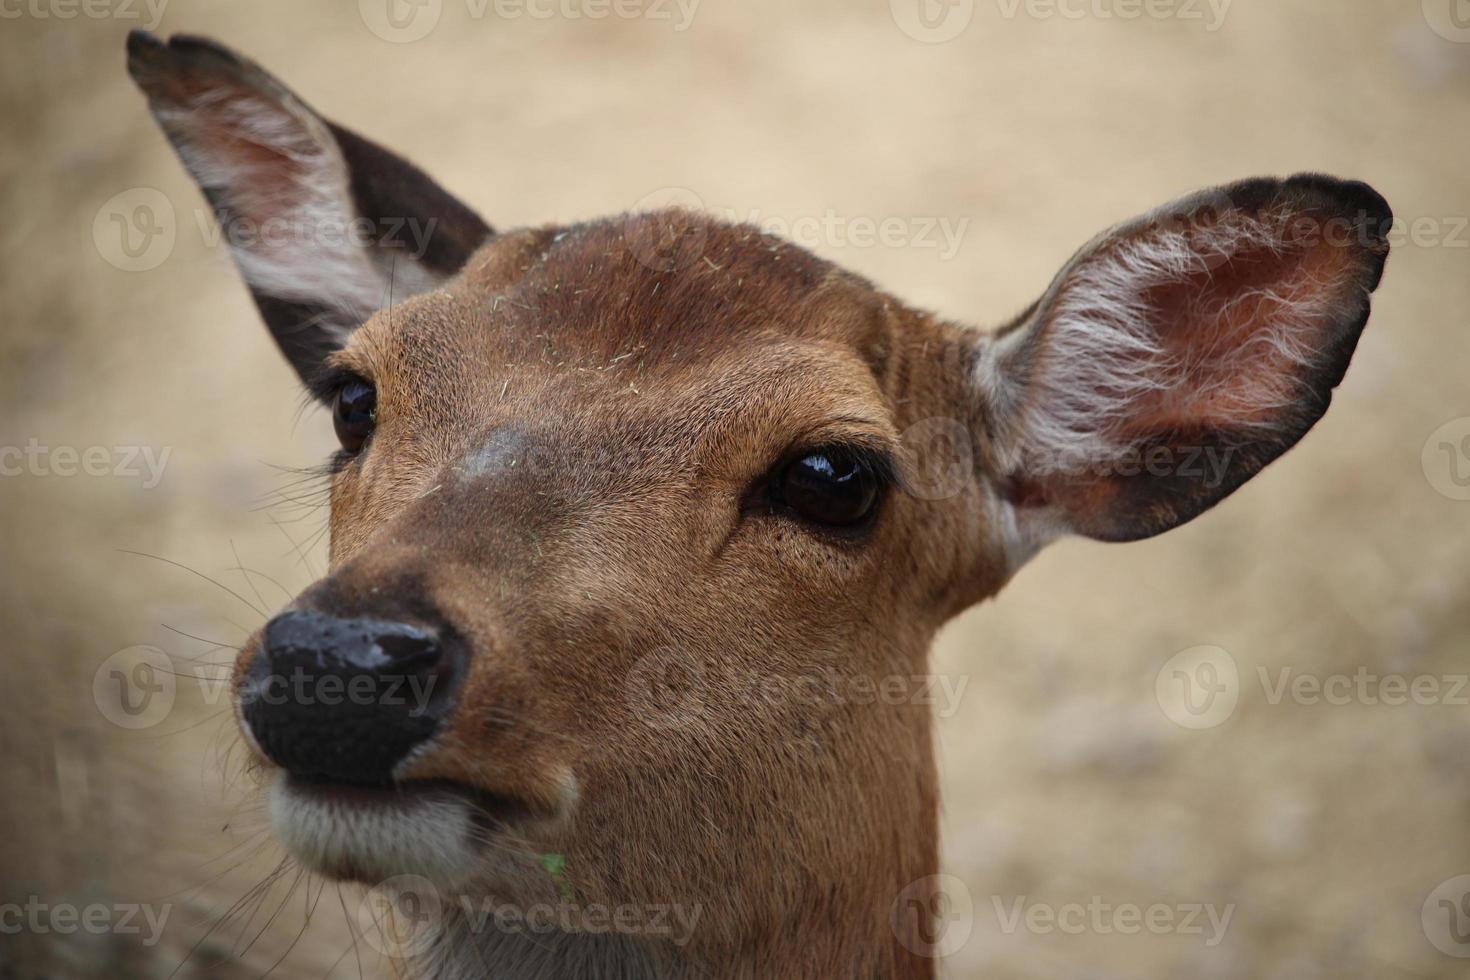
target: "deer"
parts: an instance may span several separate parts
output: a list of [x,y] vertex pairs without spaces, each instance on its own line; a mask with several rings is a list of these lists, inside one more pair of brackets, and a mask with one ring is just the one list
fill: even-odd
[[[406,159],[325,118],[254,62],[207,38],[131,34],[127,70],[225,233],[229,253],[271,336],[315,403],[330,411],[341,448],[329,462],[328,569],[242,645],[231,672],[233,711],[277,839],[297,863],[323,878],[371,886],[401,877],[426,882],[443,900],[430,936],[402,955],[402,969],[429,978],[933,978],[944,925],[933,712],[916,698],[874,696],[896,680],[927,676],[931,642],[946,621],[995,594],[1043,547],[1068,535],[1124,543],[1166,533],[1213,508],[1299,441],[1325,414],[1364,330],[1389,252],[1390,206],[1367,184],[1316,174],[1246,180],[1202,191],[1110,228],[1082,247],[1029,308],[988,331],[910,307],[861,278],[758,228],[675,207],[557,226],[496,230]],[[568,910],[539,924],[475,921],[468,895],[514,911],[552,905]],[[687,929],[667,929],[626,909],[675,909]]]

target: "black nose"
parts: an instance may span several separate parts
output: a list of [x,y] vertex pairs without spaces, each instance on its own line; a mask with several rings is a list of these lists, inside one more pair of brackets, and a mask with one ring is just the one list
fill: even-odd
[[380,784],[389,781],[394,766],[435,733],[451,702],[450,692],[460,673],[438,633],[404,623],[338,618],[307,610],[294,610],[278,616],[267,625],[259,649],[247,667],[240,693],[243,718],[264,754],[293,775],[354,784]]

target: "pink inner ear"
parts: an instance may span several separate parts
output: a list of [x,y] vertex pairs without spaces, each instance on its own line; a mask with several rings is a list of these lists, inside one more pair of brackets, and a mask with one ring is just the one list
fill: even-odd
[[323,143],[326,128],[312,124],[275,102],[251,91],[216,88],[198,92],[183,108],[167,113],[184,151],[227,190],[230,204],[236,213],[260,223],[310,204],[312,198],[326,196],[342,178],[334,172],[333,149]]
[[[347,167],[329,127],[301,104],[255,88],[231,84],[234,79],[211,76],[197,84],[176,84],[169,93],[182,101],[155,105],[155,112],[177,146],[187,166],[229,223],[224,233],[245,280],[256,294],[333,310],[335,323],[358,324],[385,303],[388,282],[352,232],[357,210],[352,201]],[[405,293],[421,291],[418,279],[403,283]]]
[[1140,437],[1171,429],[1258,430],[1271,427],[1287,409],[1308,393],[1309,377],[1332,340],[1332,309],[1354,269],[1347,250],[1324,244],[1312,246],[1261,241],[1247,245],[1213,268],[1146,290],[1142,299],[1156,314],[1156,329],[1163,355],[1158,366],[1168,383],[1137,398],[1126,431]]
[[[1077,261],[1033,329],[1001,339],[992,353],[993,381],[1015,422],[1007,469],[1033,474],[1080,473],[1130,456],[1141,447],[1175,433],[1207,433],[1226,442],[1270,441],[1294,425],[1297,409],[1315,397],[1313,385],[1347,325],[1337,311],[1359,300],[1351,294],[1362,265],[1360,251],[1324,237],[1322,219],[1302,212],[1247,213],[1237,209],[1208,223],[1194,222],[1184,228],[1159,221],[1122,232]],[[1008,370],[1023,378],[1018,387],[1005,392]],[[1310,239],[1298,233],[1305,218]]]

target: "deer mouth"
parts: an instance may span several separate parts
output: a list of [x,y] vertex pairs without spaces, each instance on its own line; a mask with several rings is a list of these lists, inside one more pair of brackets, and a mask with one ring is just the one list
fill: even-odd
[[529,816],[527,806],[466,784],[447,780],[413,781],[390,785],[360,785],[324,781],[279,771],[270,787],[269,810],[273,829],[290,854],[312,870],[331,878],[376,884],[401,875],[419,875],[442,887],[460,884],[479,860],[483,843]]

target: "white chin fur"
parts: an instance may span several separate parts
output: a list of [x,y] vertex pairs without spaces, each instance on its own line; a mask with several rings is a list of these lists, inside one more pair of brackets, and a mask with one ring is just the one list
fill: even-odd
[[314,871],[328,876],[374,884],[399,875],[419,875],[442,887],[455,887],[469,874],[476,859],[474,813],[473,805],[449,792],[426,791],[383,802],[346,799],[312,787],[294,784],[284,772],[277,773],[270,789],[269,808],[274,833],[292,856]]

